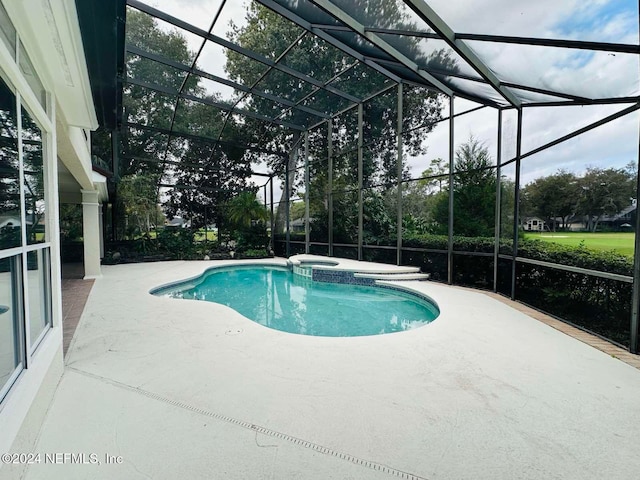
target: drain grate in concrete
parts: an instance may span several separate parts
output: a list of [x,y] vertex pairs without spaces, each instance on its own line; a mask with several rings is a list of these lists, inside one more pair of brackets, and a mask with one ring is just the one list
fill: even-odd
[[383,464],[364,459],[342,452],[280,432],[224,415],[212,412],[181,402],[163,397],[157,394],[78,369],[71,367],[66,368],[79,374],[90,377],[145,396],[204,416],[228,423],[297,445],[320,453],[338,458],[360,466],[382,472],[398,478],[409,480],[429,480],[424,477],[396,469]]

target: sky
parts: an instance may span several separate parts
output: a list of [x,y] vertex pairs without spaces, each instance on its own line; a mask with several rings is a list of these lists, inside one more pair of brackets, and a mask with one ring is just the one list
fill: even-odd
[[[464,1],[429,0],[429,5],[456,32],[638,44],[638,2],[634,0],[466,0],[470,8],[464,8]],[[533,85],[589,97],[640,95],[640,68],[637,55],[471,41],[466,42],[480,58],[490,63],[492,69],[502,80]],[[522,183],[526,184],[539,177],[564,169],[580,174],[590,167],[622,167],[638,158],[638,133],[640,115],[636,112],[527,159],[522,162]],[[525,109],[523,119],[523,153],[622,109],[629,105],[599,106]],[[487,108],[469,115],[456,118],[454,136],[456,148],[472,135],[485,143],[494,159],[497,151],[497,114],[494,109]],[[148,4],[206,30],[223,0],[147,0]],[[426,137],[427,155],[407,159],[414,175],[419,176],[433,158],[448,158],[448,125],[445,121]],[[230,21],[240,25],[244,22],[247,1],[227,0],[213,33],[227,38]],[[201,68],[214,74],[225,77],[224,66],[225,56],[222,48],[208,42],[198,62]],[[454,106],[456,113],[475,107],[472,102],[456,99]],[[200,37],[188,34],[187,40],[191,50],[198,50],[202,41]],[[505,131],[515,131],[515,115],[505,115]],[[505,142],[503,158],[515,152],[515,141],[511,135],[511,141]],[[224,98],[233,93],[228,89],[217,87]],[[255,183],[261,186],[265,179],[256,176]],[[213,92],[214,84],[207,87]]]

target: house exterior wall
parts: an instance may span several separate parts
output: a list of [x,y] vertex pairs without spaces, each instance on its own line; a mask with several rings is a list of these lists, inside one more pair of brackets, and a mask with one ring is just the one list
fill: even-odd
[[[4,196],[0,208],[18,212],[22,227],[0,232],[0,452],[28,452],[35,442],[38,431],[63,370],[62,349],[62,321],[57,158],[61,160],[73,174],[81,188],[97,190],[92,174],[88,132],[97,127],[74,2],[62,0],[0,0],[0,133],[11,142],[0,142]],[[20,478],[21,467],[0,465],[0,478]]]
[[524,226],[524,230],[529,231],[544,231],[545,227],[545,221],[539,218],[535,217],[534,218],[530,218],[525,221]]

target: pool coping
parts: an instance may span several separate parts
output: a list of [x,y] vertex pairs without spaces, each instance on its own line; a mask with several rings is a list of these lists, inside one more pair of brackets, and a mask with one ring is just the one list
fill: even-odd
[[397,274],[420,273],[420,267],[399,266],[347,259],[343,259],[334,257],[325,257],[308,254],[293,255],[287,259],[288,263],[295,266],[311,266],[314,270],[333,271],[341,271],[353,273],[374,274]]
[[267,266],[278,267],[285,269],[289,269],[287,265],[273,260],[256,262],[249,260],[241,263],[225,263],[221,265],[213,265],[205,268],[200,274],[174,281],[162,284],[149,289],[148,293],[155,296],[164,290],[172,288],[188,286],[192,288],[200,284],[207,274],[219,269],[229,268],[246,267],[258,266],[263,267]]
[[[427,324],[438,318],[442,312],[438,302],[429,295],[417,289],[404,285],[400,285],[398,281],[383,280],[372,278],[360,278],[356,276],[358,272],[352,268],[351,270],[332,270],[337,274],[343,273],[347,276],[340,276],[340,281],[330,281],[316,276],[315,271],[312,277],[308,277],[299,274],[297,275],[315,283],[330,283],[377,288],[399,292],[414,298],[418,301],[426,303],[437,311],[437,316]],[[162,284],[149,290],[148,293],[154,296],[162,296],[166,290],[181,288],[194,288],[203,281],[210,274],[218,270],[229,268],[274,267],[289,271],[296,275],[294,269],[299,263],[287,262],[283,264],[277,260],[254,262],[248,260],[238,264],[228,263],[206,267],[200,274],[172,282]],[[410,281],[417,282],[421,280],[408,280],[404,279],[403,282]]]

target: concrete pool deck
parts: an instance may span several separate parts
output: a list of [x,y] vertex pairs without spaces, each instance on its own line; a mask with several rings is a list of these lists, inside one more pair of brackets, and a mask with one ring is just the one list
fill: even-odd
[[[27,472],[27,480],[48,479],[352,479],[622,479],[638,478],[640,458],[637,454],[637,433],[640,429],[640,371],[538,321],[481,292],[427,282],[397,282],[425,292],[439,304],[441,316],[431,324],[411,331],[370,337],[328,338],[293,335],[259,326],[226,307],[210,303],[154,297],[147,292],[158,285],[198,275],[209,266],[248,262],[176,262],[103,266],[103,278],[96,279],[66,359],[66,369],[40,433],[37,452],[96,454],[102,465],[46,464],[32,465]],[[106,455],[123,458],[106,465]]]

